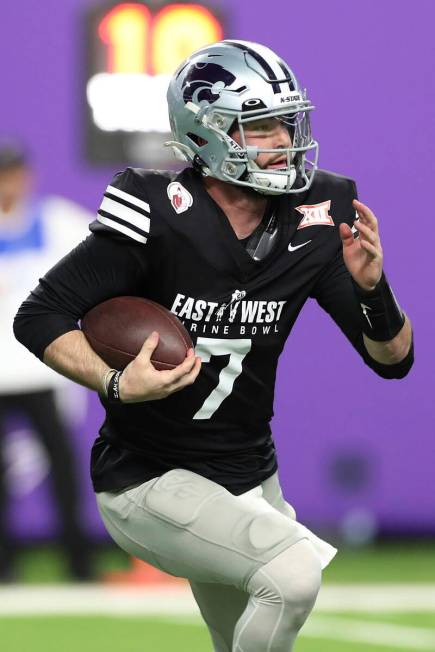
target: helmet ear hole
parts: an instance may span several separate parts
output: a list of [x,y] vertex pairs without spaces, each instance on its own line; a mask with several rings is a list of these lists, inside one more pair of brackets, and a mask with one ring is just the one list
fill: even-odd
[[232,136],[232,135],[238,128],[238,122],[236,118],[232,123],[227,131],[227,133],[231,138]]
[[193,133],[189,132],[186,135],[193,143],[200,147],[201,147],[208,144],[207,140]]

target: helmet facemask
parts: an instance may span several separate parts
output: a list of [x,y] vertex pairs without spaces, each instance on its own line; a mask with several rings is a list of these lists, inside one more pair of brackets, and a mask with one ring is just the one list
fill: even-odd
[[[240,145],[233,140],[235,144],[234,151],[230,151],[222,167],[222,172],[227,181],[241,185],[246,185],[263,194],[276,194],[300,192],[307,188],[311,182],[308,172],[310,167],[313,171],[317,168],[318,150],[318,144],[312,139],[309,112],[312,107],[291,112],[286,107],[285,113],[283,109],[263,114],[257,111],[255,115],[244,113],[238,114],[231,131],[238,129],[240,136]],[[289,133],[291,143],[291,147],[265,148],[248,145],[244,129],[252,122],[260,120],[262,118],[275,118],[286,127]],[[273,169],[260,167],[256,161],[261,154],[275,155],[285,157],[282,168]],[[245,172],[235,181],[234,177],[234,157],[239,163],[242,159],[246,166]],[[307,156],[312,152],[312,157]]]

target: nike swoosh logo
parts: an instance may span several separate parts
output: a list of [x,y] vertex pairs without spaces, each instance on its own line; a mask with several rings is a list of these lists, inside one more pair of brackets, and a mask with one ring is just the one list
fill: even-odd
[[372,310],[372,308],[362,303],[360,303],[363,313],[368,322],[371,329],[373,329],[373,326],[370,320],[369,314],[368,314],[367,310]]
[[292,246],[291,243],[288,246],[288,251],[291,252],[295,251],[303,247],[311,242],[311,240],[296,246]]

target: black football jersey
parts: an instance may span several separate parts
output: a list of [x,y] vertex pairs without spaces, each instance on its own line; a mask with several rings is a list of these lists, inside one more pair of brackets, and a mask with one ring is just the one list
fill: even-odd
[[92,477],[96,491],[118,490],[180,467],[200,473],[239,494],[259,484],[276,470],[275,452],[269,424],[272,416],[275,378],[279,355],[298,315],[307,299],[312,296],[329,313],[367,364],[383,377],[399,377],[403,372],[395,365],[387,366],[374,362],[365,349],[362,336],[362,314],[343,258],[338,226],[342,221],[352,226],[356,214],[351,202],[357,195],[354,181],[325,171],[317,171],[309,192],[270,198],[268,210],[277,228],[272,247],[265,257],[256,261],[237,237],[227,218],[205,189],[201,176],[192,168],[176,173],[129,168],[115,176],[106,191],[96,220],[91,226],[92,235],[46,275],[21,308],[17,318],[17,330],[33,323],[33,331],[20,338],[41,359],[46,346],[59,335],[78,327],[78,321],[91,307],[113,296],[130,295],[147,297],[169,309],[184,323],[203,362],[201,372],[194,384],[162,400],[131,404],[107,404],[102,396],[107,415],[92,451]]

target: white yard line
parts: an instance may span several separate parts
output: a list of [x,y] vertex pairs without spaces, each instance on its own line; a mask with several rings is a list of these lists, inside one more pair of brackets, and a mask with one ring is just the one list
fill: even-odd
[[435,631],[427,628],[405,626],[401,625],[328,617],[313,616],[302,629],[300,635],[313,638],[318,638],[368,644],[370,646],[386,646],[409,650],[429,650],[433,652],[435,648]]
[[322,587],[316,605],[316,610],[320,611],[365,612],[379,613],[386,612],[435,612],[435,584],[354,584],[352,585],[327,585]]
[[13,586],[6,588],[0,588],[0,615],[45,615],[49,614],[60,615],[82,614],[87,615],[102,615],[106,614],[123,616],[134,615],[192,615],[198,613],[198,609],[188,587],[182,585],[178,587],[156,588],[128,587],[97,585],[90,585],[18,586]]
[[[146,615],[177,615],[184,616],[197,614],[198,610],[187,585],[143,587],[125,587],[94,584],[84,585],[17,585],[0,587],[0,616],[13,615],[77,614]],[[315,608],[315,613],[332,612],[384,613],[391,612],[435,612],[435,585],[422,584],[390,585],[382,584],[370,585],[327,585],[322,588]]]

